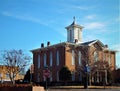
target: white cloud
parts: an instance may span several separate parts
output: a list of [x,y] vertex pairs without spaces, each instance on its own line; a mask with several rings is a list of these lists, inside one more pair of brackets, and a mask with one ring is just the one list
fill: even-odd
[[86,6],[74,6],[74,8],[82,10],[88,10],[90,8]]
[[4,12],[1,13],[2,15],[15,18],[17,19],[29,21],[36,23],[43,24],[41,25],[46,25],[47,27],[48,23],[44,22],[43,21],[39,19],[26,14],[16,14],[4,11]]
[[120,51],[120,42],[119,44],[113,45],[111,48],[118,51],[119,53]]
[[95,7],[93,6],[82,6],[74,5],[70,5],[70,10],[71,8],[74,9],[85,10],[89,10]]
[[[67,34],[65,33],[63,29],[65,28],[61,29],[62,28],[57,29],[53,26],[55,22],[54,20],[48,20],[50,21],[46,20],[43,20],[33,17],[29,15],[21,14],[15,14],[8,12],[2,12],[2,15],[14,18],[21,20],[29,21],[32,22],[36,23],[41,24],[50,28],[54,31],[58,32],[60,34],[64,37],[65,37],[65,39]],[[61,31],[62,29],[63,31]]]
[[116,20],[115,18],[115,21],[120,22],[120,18],[119,16]]
[[103,29],[104,26],[106,26],[102,23],[98,22],[92,22],[84,24],[85,28],[88,29]]
[[87,19],[95,19],[96,15],[88,15],[84,18]]

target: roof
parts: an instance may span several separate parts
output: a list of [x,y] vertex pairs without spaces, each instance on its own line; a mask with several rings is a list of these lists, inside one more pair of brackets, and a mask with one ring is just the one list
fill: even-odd
[[83,26],[76,24],[73,22],[72,24],[64,28],[66,28],[67,29],[71,27],[83,28],[85,28]]
[[[98,45],[102,48],[104,48],[102,49],[106,51],[109,49],[105,47],[105,46],[101,41],[97,40],[93,40],[91,41],[90,41],[82,43],[79,43],[75,44],[77,43],[64,42],[52,45],[50,45],[45,47],[37,48],[29,51],[31,51],[32,52],[41,50],[45,50],[49,48],[53,48],[56,47],[69,45],[78,46],[91,46],[96,43],[98,43]],[[114,51],[115,53],[115,50],[109,50],[110,51]]]
[[75,16],[74,19],[73,23],[66,27],[65,28],[67,29],[71,27],[73,27],[84,28],[83,26],[76,24],[75,20]]
[[93,40],[91,41],[86,42],[80,44],[82,45],[88,45],[96,41],[97,40]]
[[93,40],[91,41],[86,42],[80,44],[82,45],[85,45],[90,46],[95,43],[98,42],[103,48],[104,46],[104,45],[101,41],[97,40]]
[[42,50],[49,48],[51,48],[62,45],[65,45],[66,42],[61,42],[63,43],[57,43],[59,44],[50,45],[45,47],[37,48],[29,51],[31,51],[32,52]]
[[41,50],[45,50],[49,48],[52,48],[61,46],[70,45],[74,45],[72,46],[76,45],[80,45],[79,44],[67,42],[63,42],[61,43],[57,43],[59,44],[50,45],[45,47],[37,48],[29,51],[31,51],[32,52]]

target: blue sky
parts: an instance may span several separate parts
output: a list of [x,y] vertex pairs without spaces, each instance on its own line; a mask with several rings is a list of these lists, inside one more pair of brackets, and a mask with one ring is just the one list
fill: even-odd
[[[71,24],[73,20],[73,17],[76,16],[76,20],[77,24],[84,26],[83,33],[83,41],[86,41],[98,39],[104,43],[104,44],[108,44],[110,49],[116,50],[120,50],[120,30],[119,26],[120,22],[119,10],[120,8],[119,4],[119,0],[0,0],[0,50],[13,49],[22,49],[28,52],[30,51],[28,50],[34,49],[40,47],[41,43],[45,43],[46,46],[48,40],[49,41],[53,44],[59,43],[61,41],[66,41],[67,36],[65,27]],[[120,68],[120,53],[117,53],[117,64]]]

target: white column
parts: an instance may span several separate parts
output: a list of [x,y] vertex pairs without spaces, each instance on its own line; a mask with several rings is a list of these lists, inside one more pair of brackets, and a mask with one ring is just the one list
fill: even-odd
[[97,69],[97,81],[99,84],[99,71]]
[[107,70],[105,70],[105,82],[107,85]]

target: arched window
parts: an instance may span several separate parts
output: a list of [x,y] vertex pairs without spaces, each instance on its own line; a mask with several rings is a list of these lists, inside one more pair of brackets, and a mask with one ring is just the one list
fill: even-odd
[[81,51],[79,51],[78,54],[78,64],[81,65]]
[[40,68],[40,55],[38,55],[38,68]]
[[109,65],[111,65],[111,54],[109,52],[108,61]]
[[80,70],[79,75],[79,81],[82,81],[82,72]]
[[75,81],[75,72],[72,72],[72,81]]
[[59,71],[57,71],[57,81],[59,81]]
[[52,66],[53,59],[52,58],[52,52],[50,52],[50,66]]
[[52,71],[50,74],[50,82],[52,82]]
[[44,66],[46,66],[46,54],[44,52]]
[[56,59],[57,57],[56,61],[57,59],[57,63],[56,63],[58,67],[59,63],[59,51],[57,51]]
[[37,80],[38,83],[40,81],[40,77],[38,73]]
[[73,49],[72,52],[72,65],[75,65],[75,54]]
[[98,60],[98,55],[96,51],[94,53],[94,62],[97,62]]
[[72,41],[72,30],[70,30],[70,41]]

